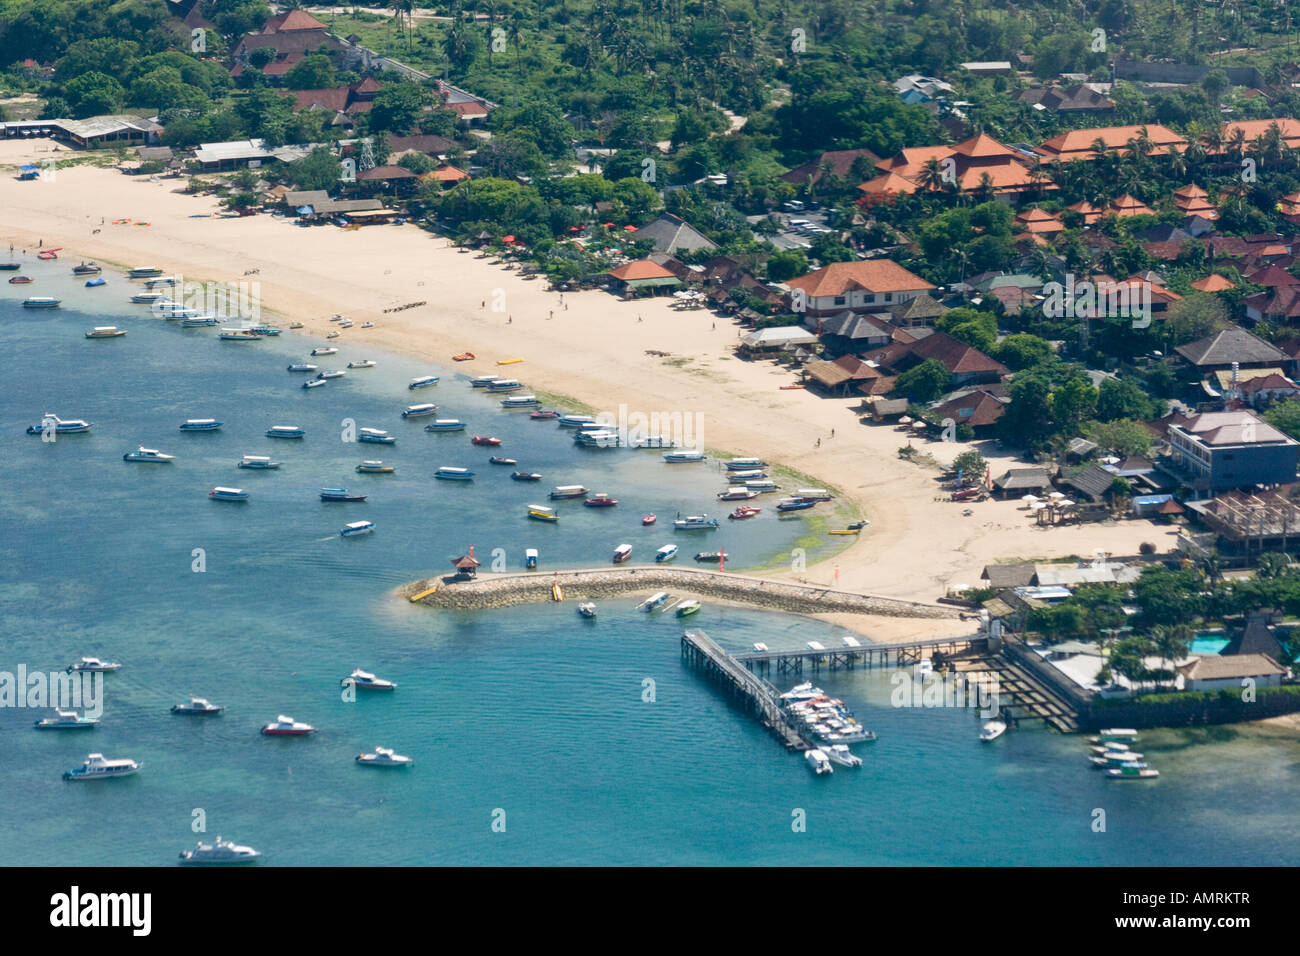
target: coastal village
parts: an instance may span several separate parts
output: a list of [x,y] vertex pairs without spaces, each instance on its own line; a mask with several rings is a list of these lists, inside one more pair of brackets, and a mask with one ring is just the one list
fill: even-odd
[[[347,230],[382,248],[387,229],[418,227],[558,293],[590,292],[621,302],[654,301],[736,335],[727,345],[737,361],[779,369],[782,386],[824,400],[827,429],[887,431],[946,521],[974,521],[995,505],[1045,534],[1086,525],[1151,533],[1138,550],[1107,546],[1063,561],[1012,553],[933,599],[981,630],[977,658],[1006,646],[1015,675],[1038,689],[1028,711],[1063,729],[1250,720],[1300,711],[1295,665],[1300,646],[1300,566],[1290,557],[1300,528],[1300,136],[1296,63],[1267,71],[1107,58],[1086,71],[1043,74],[1030,55],[963,63],[943,75],[906,74],[873,81],[869,94],[912,124],[893,149],[808,140],[783,154],[803,160],[760,176],[737,157],[745,116],[656,139],[600,129],[591,117],[482,93],[408,64],[398,41],[382,51],[294,4],[233,35],[194,0],[167,1],[175,37],[212,37],[210,48],[175,46],[152,67],[128,87],[74,90],[65,60],[25,58],[9,67],[16,95],[1,102],[0,142],[33,150],[12,175],[32,189],[76,163],[109,160],[124,175],[218,198],[226,218],[275,217],[284,230]],[[201,88],[211,103],[238,90],[246,138],[205,140],[220,125],[166,100]],[[1163,121],[1147,100],[1204,96],[1217,122]],[[981,97],[1014,104],[1015,140],[999,134]],[[45,117],[38,93],[69,114]],[[112,50],[78,51],[88,65]]]

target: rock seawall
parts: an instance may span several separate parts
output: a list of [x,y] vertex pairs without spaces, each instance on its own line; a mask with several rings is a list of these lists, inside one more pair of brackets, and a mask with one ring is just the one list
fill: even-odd
[[552,584],[559,583],[567,600],[583,600],[665,590],[710,596],[747,605],[798,613],[846,612],[916,618],[955,619],[961,615],[959,609],[736,574],[698,569],[639,566],[629,567],[512,574],[484,574],[473,580],[454,580],[452,576],[421,579],[399,588],[397,592],[408,600],[419,595],[417,603],[440,608],[466,610],[502,607],[552,599]]

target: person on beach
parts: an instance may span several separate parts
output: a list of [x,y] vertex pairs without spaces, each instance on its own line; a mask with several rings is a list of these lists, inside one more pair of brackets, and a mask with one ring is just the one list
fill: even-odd
[[818,438],[815,443],[815,447],[820,447],[821,442],[820,438]]
[[508,323],[506,324],[512,324],[512,316],[509,316],[508,319]]

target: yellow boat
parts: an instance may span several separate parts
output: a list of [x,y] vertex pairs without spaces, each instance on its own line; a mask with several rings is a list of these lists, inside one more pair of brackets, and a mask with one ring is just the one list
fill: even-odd
[[428,596],[433,594],[438,590],[438,586],[436,584],[435,586],[411,596],[408,600],[412,603],[415,603]]
[[554,601],[558,602],[563,600],[563,591],[561,586],[557,583],[554,583],[552,589],[552,597]]
[[832,535],[855,535],[859,534],[861,529],[846,529],[840,530],[830,530],[828,533]]
[[501,366],[521,363],[525,360],[522,358],[509,358],[511,359],[498,360],[497,364]]

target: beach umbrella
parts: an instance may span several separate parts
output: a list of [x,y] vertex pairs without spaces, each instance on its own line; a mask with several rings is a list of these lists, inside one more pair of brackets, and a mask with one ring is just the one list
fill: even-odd
[[503,242],[509,243],[514,242],[516,237],[512,235],[508,235],[503,238]]
[[914,421],[911,426],[913,430],[920,430],[926,428],[928,423],[922,420]]
[[1045,509],[1048,507],[1047,503],[1039,501],[1040,502],[1036,502],[1031,506],[1033,511],[1040,511]]
[[905,425],[911,424],[912,420],[910,416],[904,415],[899,418],[899,423]]
[[1076,503],[1068,499],[1064,499],[1057,502],[1058,506],[1064,508],[1069,507],[1073,507]]
[[1021,497],[1022,502],[1023,501],[1032,503],[1038,501],[1038,496],[1031,494],[1026,494]]
[[611,222],[608,222],[603,224],[604,229],[605,228],[613,228],[615,224]]
[[637,231],[637,227],[631,225],[627,225],[623,227],[625,231]]
[[1066,498],[1064,494],[1058,491],[1052,491],[1048,497],[1052,499],[1061,499]]

